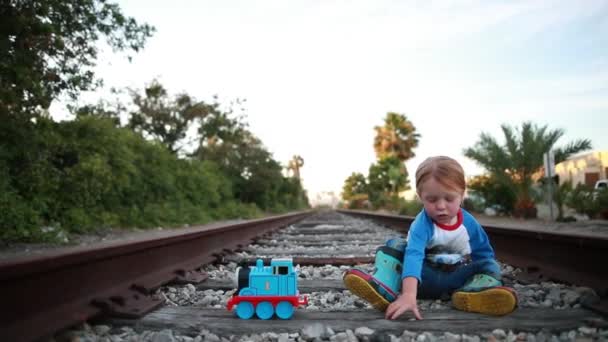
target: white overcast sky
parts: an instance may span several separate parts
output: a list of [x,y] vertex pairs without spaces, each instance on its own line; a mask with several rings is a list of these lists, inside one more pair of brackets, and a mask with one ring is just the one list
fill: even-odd
[[[502,141],[500,124],[519,126],[525,120],[567,130],[559,145],[581,138],[591,138],[595,150],[608,150],[608,1],[396,1],[378,1],[282,0],[278,1],[232,0],[203,1],[127,0],[118,2],[124,14],[155,26],[157,31],[144,48],[129,64],[124,55],[102,54],[96,71],[108,87],[142,88],[155,77],[172,93],[185,92],[203,101],[217,94],[223,103],[238,98],[246,99],[246,122],[279,162],[286,163],[295,153],[304,157],[303,182],[312,200],[318,192],[333,191],[339,195],[345,179],[353,172],[367,173],[375,158],[373,148],[374,126],[381,125],[388,110],[406,114],[422,136],[414,158],[406,163],[411,180],[418,164],[426,157],[439,154],[452,156],[461,161],[468,175],[480,174],[483,170],[462,155],[463,149],[474,145],[482,131],[492,134]],[[85,98],[104,97],[102,90]]]

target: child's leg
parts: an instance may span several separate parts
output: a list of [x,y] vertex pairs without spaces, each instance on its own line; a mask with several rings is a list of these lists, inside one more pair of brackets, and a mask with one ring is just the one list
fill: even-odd
[[419,284],[418,295],[419,298],[428,299],[432,299],[449,298],[454,291],[462,287],[464,283],[476,273],[480,268],[479,262],[472,262],[458,267],[451,271],[442,270],[434,266],[427,262],[424,262],[422,267],[421,278],[421,283]]
[[401,238],[392,238],[376,250],[374,269],[371,275],[361,270],[355,268],[346,272],[343,278],[346,287],[354,294],[369,302],[374,307],[379,310],[384,311],[389,304],[397,298],[401,288],[402,262],[407,242]]

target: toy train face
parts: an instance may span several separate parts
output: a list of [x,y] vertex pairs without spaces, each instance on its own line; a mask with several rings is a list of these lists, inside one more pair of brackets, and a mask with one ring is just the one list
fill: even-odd
[[292,259],[286,258],[284,259],[272,259],[269,266],[264,266],[262,260],[258,259],[255,266],[237,268],[235,276],[236,285],[238,289],[238,295],[233,296],[228,302],[228,311],[236,304],[236,313],[240,318],[247,319],[251,318],[254,313],[260,318],[269,319],[276,313],[279,318],[287,319],[292,316],[294,307],[307,303],[307,297],[300,298],[297,286],[297,273],[294,268]]

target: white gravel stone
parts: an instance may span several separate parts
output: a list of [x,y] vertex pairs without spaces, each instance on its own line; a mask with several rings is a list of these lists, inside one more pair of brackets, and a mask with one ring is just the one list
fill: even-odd
[[315,323],[304,327],[301,331],[301,335],[304,339],[308,341],[313,340],[317,338],[323,338],[328,335],[326,326],[320,323]]
[[375,332],[374,330],[367,327],[357,327],[354,332],[357,337],[370,336]]

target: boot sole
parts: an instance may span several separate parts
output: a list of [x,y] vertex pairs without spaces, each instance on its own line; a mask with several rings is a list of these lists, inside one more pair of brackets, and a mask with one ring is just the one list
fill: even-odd
[[501,316],[513,312],[517,305],[517,298],[511,289],[501,287],[497,287],[477,292],[468,292],[458,291],[452,294],[452,300],[453,306],[457,309],[468,312],[473,312],[490,315]]
[[347,274],[343,279],[345,285],[352,293],[368,302],[375,308],[383,312],[384,312],[390,303],[382,296],[364,279],[358,276],[351,274]]

